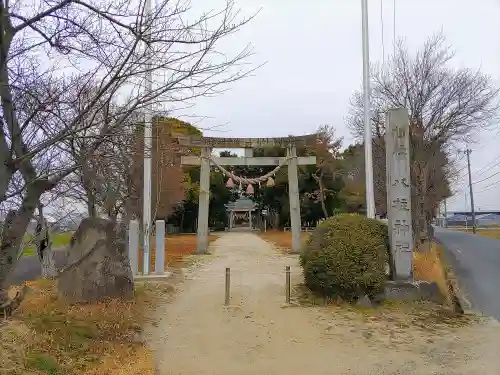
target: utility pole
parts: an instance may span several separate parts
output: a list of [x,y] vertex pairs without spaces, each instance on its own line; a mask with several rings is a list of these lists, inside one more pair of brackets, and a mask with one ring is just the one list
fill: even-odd
[[444,202],[444,227],[447,228],[447,202],[445,197]]
[[468,171],[469,187],[470,197],[470,201],[472,217],[472,229],[474,235],[476,232],[476,222],[475,218],[474,201],[472,183],[471,171],[470,160],[470,153],[473,151],[467,148],[465,152],[467,156]]
[[[464,205],[465,209],[464,207],[465,212],[467,212],[467,200],[468,202],[467,196],[467,192],[464,192],[465,201],[464,201],[465,203],[465,207]],[[468,230],[468,216],[469,215],[465,214],[465,221],[466,233]]]
[[365,164],[366,190],[366,197],[367,217],[374,219],[375,215],[374,180],[373,173],[372,135],[370,109],[371,109],[370,100],[370,83],[369,60],[369,40],[368,9],[367,0],[361,0],[362,16],[362,44],[363,66],[363,88],[364,110],[364,122]]
[[[151,211],[152,157],[152,108],[151,99],[148,100],[148,96],[151,94],[153,85],[152,78],[151,64],[152,58],[151,47],[147,41],[145,44],[146,63],[145,82],[145,90],[144,95],[148,104],[145,106],[144,127],[144,163],[143,170],[144,174],[143,189],[143,275],[149,275],[149,270],[150,247],[151,231]],[[146,27],[150,28],[150,24],[152,16],[152,0],[145,0]],[[148,35],[148,41],[152,38]]]

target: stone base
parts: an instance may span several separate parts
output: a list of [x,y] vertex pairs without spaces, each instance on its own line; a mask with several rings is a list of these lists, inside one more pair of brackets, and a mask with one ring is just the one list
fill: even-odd
[[387,281],[382,292],[376,299],[394,301],[416,301],[425,300],[440,303],[445,303],[445,298],[440,291],[438,285],[434,282],[403,280],[397,280],[395,281]]
[[134,278],[134,282],[149,281],[165,281],[169,279],[173,276],[172,272],[167,271],[163,274],[154,274],[154,273],[146,275],[135,275]]

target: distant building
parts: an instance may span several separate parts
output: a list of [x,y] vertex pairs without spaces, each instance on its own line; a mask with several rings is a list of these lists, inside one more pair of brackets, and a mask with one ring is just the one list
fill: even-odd
[[463,215],[455,214],[449,217],[448,217],[446,221],[448,226],[472,226],[472,217],[468,215]]
[[500,215],[496,214],[486,214],[484,215],[477,215],[476,217],[476,221],[477,225],[482,226],[500,225]]
[[[473,226],[472,215],[455,214],[449,217],[448,217],[446,221],[448,226]],[[484,214],[476,213],[476,226],[483,226],[500,225],[500,215],[496,214]]]

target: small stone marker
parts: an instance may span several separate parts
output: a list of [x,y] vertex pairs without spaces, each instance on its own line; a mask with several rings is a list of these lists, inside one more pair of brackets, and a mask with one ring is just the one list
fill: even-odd
[[356,305],[357,307],[366,308],[370,308],[372,307],[372,303],[369,297],[365,294],[364,294],[357,300]]

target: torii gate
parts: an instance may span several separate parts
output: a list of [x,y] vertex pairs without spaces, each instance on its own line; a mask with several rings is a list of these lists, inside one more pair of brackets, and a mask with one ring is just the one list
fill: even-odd
[[[210,168],[211,162],[222,166],[236,166],[240,165],[249,166],[278,166],[286,162],[288,167],[289,196],[292,237],[292,252],[299,252],[301,247],[301,221],[297,166],[316,164],[316,156],[297,157],[296,147],[316,143],[317,134],[311,134],[297,137],[267,138],[225,138],[192,136],[178,137],[179,145],[190,147],[201,148],[201,157],[195,156],[181,156],[181,165],[201,165],[200,178],[199,207],[197,233],[197,254],[206,253],[208,249],[208,224],[210,177]],[[265,147],[279,146],[287,149],[287,157],[253,157],[253,148]],[[212,148],[241,148],[245,150],[244,157],[211,157]]]

